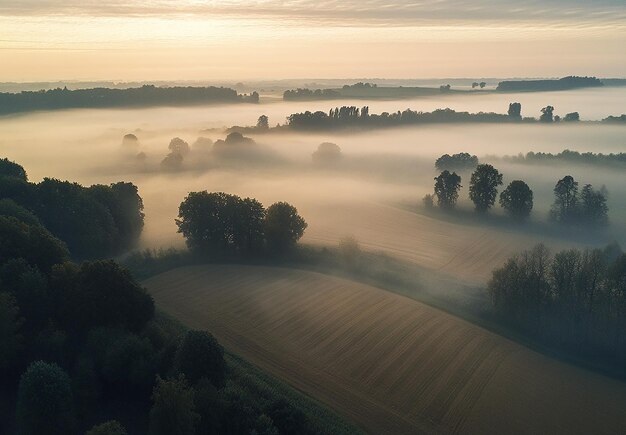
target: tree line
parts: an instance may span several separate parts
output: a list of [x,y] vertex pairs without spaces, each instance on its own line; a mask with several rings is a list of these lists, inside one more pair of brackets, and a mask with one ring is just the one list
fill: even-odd
[[503,81],[499,83],[496,89],[497,91],[506,92],[550,91],[565,90],[580,88],[591,87],[600,87],[604,85],[600,79],[593,77],[568,76],[559,79],[545,80],[529,80],[507,81]]
[[145,85],[140,87],[123,89],[99,88],[70,90],[65,87],[48,90],[32,91],[23,91],[19,93],[0,93],[0,114],[4,114],[40,110],[50,110],[72,108],[138,107],[144,106],[197,104],[217,102],[249,102],[256,103],[260,100],[257,92],[247,95],[238,94],[234,89],[222,87],[157,87],[153,85]]
[[77,183],[48,178],[38,183],[29,183],[26,171],[20,165],[5,158],[0,160],[0,209],[4,210],[5,215],[1,220],[3,228],[16,223],[10,219],[29,216],[19,224],[28,226],[22,230],[27,233],[35,226],[42,225],[55,236],[65,243],[75,258],[93,258],[109,256],[121,253],[135,245],[142,231],[144,223],[143,203],[135,185],[127,182],[120,182],[107,185],[96,185],[84,187]]
[[529,117],[522,117],[521,113],[522,107],[520,103],[515,102],[510,104],[506,114],[480,112],[476,113],[458,112],[449,108],[436,110],[432,112],[415,111],[408,109],[392,113],[384,112],[380,114],[370,114],[368,105],[361,108],[354,106],[344,106],[330,109],[328,113],[321,111],[312,112],[308,111],[289,115],[287,119],[287,127],[298,130],[325,130],[352,127],[389,127],[407,125],[413,125],[425,123],[482,123],[535,122],[552,123],[561,121],[570,122],[580,121],[580,115],[576,112],[568,113],[562,118],[554,113],[555,107],[547,106],[541,109],[541,114],[539,118]]
[[279,202],[270,205],[267,209],[257,200],[219,192],[210,193],[206,191],[191,192],[180,205],[178,217],[175,221],[178,227],[178,232],[184,235],[188,247],[192,252],[216,258],[247,257],[261,255],[265,253],[282,254],[293,248],[304,233],[308,223],[298,214],[297,209],[289,203]]
[[[607,193],[605,188],[596,191],[591,184],[585,184],[579,192],[578,183],[573,177],[568,175],[558,181],[553,190],[555,197],[549,216],[551,220],[562,224],[575,225],[580,224],[596,226],[606,225],[608,221]],[[473,203],[478,213],[484,213],[494,206],[498,195],[498,189],[503,183],[503,176],[496,168],[489,164],[479,164],[471,175],[469,189],[469,198]],[[527,219],[533,208],[533,192],[523,180],[514,180],[500,193],[499,204],[511,217],[517,220]],[[439,207],[445,210],[450,210],[455,208],[459,195],[462,180],[461,176],[446,169],[441,172],[435,179],[434,194],[427,194],[422,200],[427,207],[433,207],[436,200]],[[461,161],[466,162],[469,155],[461,157]]]
[[494,311],[501,320],[547,343],[598,361],[610,361],[623,370],[626,365],[626,256],[617,245],[611,245],[604,249],[571,249],[558,252],[554,255],[542,244],[530,250],[509,258],[503,266],[495,270],[488,285],[488,291]]
[[529,152],[525,154],[521,154],[516,156],[507,156],[502,159],[515,163],[532,164],[546,162],[544,163],[563,162],[602,166],[613,166],[620,167],[626,165],[626,153],[611,153],[607,154],[588,152],[581,153],[577,151],[565,150],[559,153]]

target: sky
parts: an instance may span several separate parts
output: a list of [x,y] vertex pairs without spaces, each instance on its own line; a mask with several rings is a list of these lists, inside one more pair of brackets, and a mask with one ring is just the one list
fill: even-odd
[[569,75],[592,75],[604,77],[626,77],[626,0],[436,0],[432,1],[366,0],[245,0],[208,1],[197,0],[0,0],[0,81],[103,80],[136,81],[165,80],[235,80],[305,78],[400,78],[463,77],[553,77]]

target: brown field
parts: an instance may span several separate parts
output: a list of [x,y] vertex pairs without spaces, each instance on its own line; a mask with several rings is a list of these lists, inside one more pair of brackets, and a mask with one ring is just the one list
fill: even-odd
[[335,243],[348,234],[354,236],[364,249],[385,252],[393,256],[427,268],[444,272],[462,280],[475,283],[485,283],[490,277],[493,269],[500,266],[507,258],[523,250],[528,249],[541,242],[554,249],[570,248],[575,246],[559,239],[507,231],[492,227],[475,227],[444,221],[440,219],[414,213],[395,207],[371,203],[353,203],[318,207],[310,213],[316,218],[310,225],[305,234],[304,241],[328,245]]
[[448,314],[413,300],[372,287],[316,273],[287,269],[246,266],[193,266],[176,269],[151,278],[144,283],[161,309],[193,328],[209,330],[227,348],[326,404],[371,433],[568,434],[626,434],[626,384],[549,358]]

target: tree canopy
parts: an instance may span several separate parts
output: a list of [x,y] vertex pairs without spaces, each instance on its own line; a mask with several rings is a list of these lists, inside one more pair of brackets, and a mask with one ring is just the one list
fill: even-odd
[[458,198],[458,192],[461,187],[461,177],[454,172],[450,173],[448,170],[444,170],[439,176],[435,178],[435,182],[434,191],[439,207],[449,209],[454,208],[455,205]]
[[520,219],[528,217],[533,207],[533,192],[525,182],[520,180],[513,180],[500,195],[499,203],[511,216]]
[[497,194],[497,187],[501,185],[503,176],[492,165],[486,164],[478,165],[471,177],[469,192],[470,199],[472,200],[477,212],[485,212],[494,205]]

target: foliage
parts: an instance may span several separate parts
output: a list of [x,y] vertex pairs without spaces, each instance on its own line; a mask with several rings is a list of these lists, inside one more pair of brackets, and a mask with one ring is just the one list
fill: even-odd
[[504,157],[507,160],[516,163],[536,164],[542,162],[550,163],[557,162],[563,162],[604,166],[614,166],[622,168],[626,166],[626,153],[612,153],[608,154],[587,152],[583,153],[569,150],[565,150],[557,154],[538,152],[529,152],[525,155],[521,154],[517,156]]
[[39,361],[31,364],[21,378],[19,386],[17,404],[17,421],[19,434],[27,435],[53,435],[74,433],[75,423],[71,386],[69,377],[59,366]]
[[13,217],[17,219],[17,220],[30,226],[37,225],[41,225],[39,219],[32,212],[21,206],[11,199],[7,198],[2,198],[4,199],[0,199],[0,216]]
[[8,158],[2,158],[0,161],[0,177],[15,177],[19,179],[24,181],[28,181],[27,173],[24,168],[20,165],[12,161],[8,160]]
[[450,209],[455,207],[458,196],[458,192],[461,187],[461,177],[454,172],[450,173],[448,170],[444,170],[439,176],[434,179],[435,180],[434,193],[437,198],[438,204],[440,208]]
[[260,130],[265,130],[269,129],[269,119],[267,115],[262,115],[258,118],[256,127]]
[[596,87],[603,86],[603,82],[595,77],[587,77],[569,76],[554,80],[532,80],[504,81],[500,82],[496,90],[506,92],[535,91],[551,91],[564,90],[588,87]]
[[474,169],[478,164],[478,157],[474,155],[470,155],[469,153],[459,153],[454,155],[445,154],[438,158],[435,163],[435,167],[440,171],[446,170],[451,171],[460,171]]
[[17,304],[13,295],[4,291],[0,291],[0,373],[8,373],[16,364],[19,358],[23,344],[23,337],[20,331],[22,321]]
[[500,195],[499,203],[512,217],[521,219],[528,217],[533,207],[533,192],[525,182],[520,180],[513,180]]
[[504,266],[494,271],[488,289],[495,312],[507,322],[557,346],[567,347],[587,357],[606,357],[623,366],[626,362],[626,275],[626,254],[620,253],[615,259],[610,250],[589,249],[581,250],[573,249],[559,252],[552,256],[542,244],[533,249],[508,259]]
[[334,162],[340,159],[342,156],[341,148],[337,145],[333,143],[328,142],[324,142],[318,146],[317,150],[312,154],[312,158],[313,162],[318,163],[327,163]]
[[243,199],[237,196],[221,192],[211,193],[204,192],[191,192],[180,205],[178,218],[176,222],[180,232],[186,239],[188,247],[193,251],[203,252],[209,254],[251,254],[261,250],[264,242],[263,235],[263,222],[265,215],[265,211],[262,205],[258,201],[248,198]]
[[566,224],[584,224],[594,226],[601,226],[608,224],[608,210],[606,194],[604,188],[599,191],[595,190],[592,185],[586,184],[579,196],[578,183],[571,176],[567,176],[558,181],[554,189],[555,196],[555,200],[550,213],[551,220]]
[[196,433],[195,429],[200,417],[195,411],[194,396],[194,391],[187,383],[183,376],[176,379],[166,380],[158,378],[152,394],[153,405],[150,414],[150,435],[192,435]]
[[95,426],[85,433],[85,435],[127,435],[127,431],[119,422],[115,420],[111,420]]
[[490,164],[480,164],[475,170],[471,177],[469,192],[470,199],[474,202],[476,211],[481,212],[485,212],[494,205],[497,194],[497,187],[502,184],[502,174]]
[[209,333],[202,331],[188,331],[182,341],[178,349],[175,360],[175,369],[193,384],[197,383],[201,378],[207,378],[214,386],[219,387],[223,386],[225,375],[225,370],[224,351],[215,338]]
[[580,121],[580,116],[578,112],[570,112],[572,113],[567,113],[563,119],[566,122],[576,122]]
[[284,252],[295,246],[299,239],[303,236],[304,232],[308,225],[300,215],[295,207],[285,202],[278,202],[271,205],[266,211],[264,228],[265,232],[266,242],[269,250],[273,252]]
[[519,120],[521,120],[521,105],[519,102],[509,103],[508,116],[510,117]]
[[554,107],[549,105],[541,109],[541,111],[540,122],[549,123],[553,122],[555,120],[554,117],[553,113],[554,111]]
[[285,399],[281,399],[271,404],[266,413],[271,419],[273,423],[281,434],[302,434],[302,435],[310,433],[306,416],[300,411],[291,406]]

